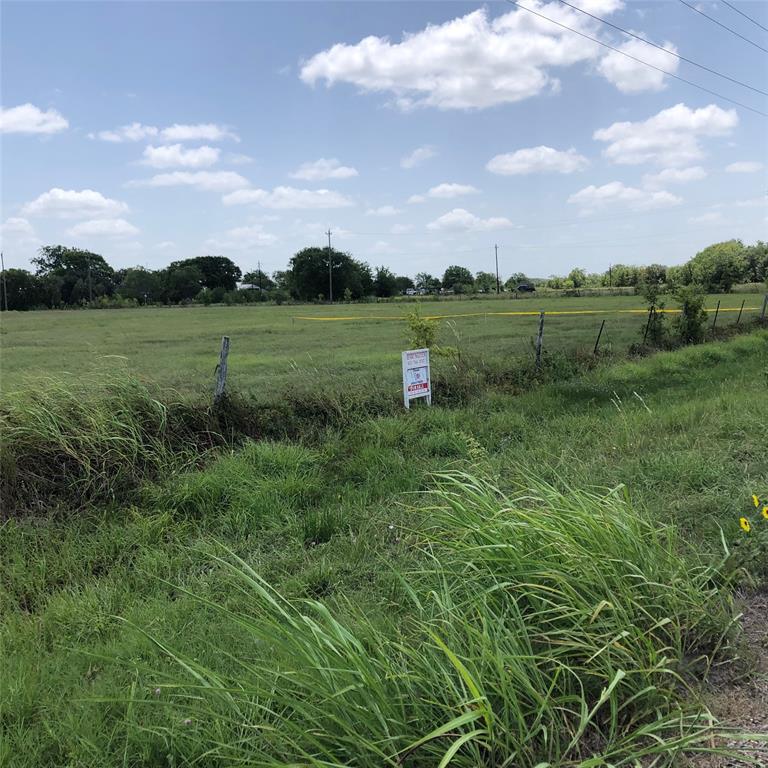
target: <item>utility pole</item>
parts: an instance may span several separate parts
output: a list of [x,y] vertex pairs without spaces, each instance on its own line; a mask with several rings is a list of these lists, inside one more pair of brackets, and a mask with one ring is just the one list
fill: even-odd
[[2,272],[2,280],[3,302],[4,311],[8,312],[8,306],[7,289],[6,276],[4,264],[4,260],[2,251],[0,251],[0,269]]
[[333,295],[332,272],[332,261],[331,238],[332,233],[329,227],[329,229],[326,233],[328,237],[328,241],[329,281],[329,302],[332,303],[333,301]]
[[499,278],[498,255],[498,246],[497,244],[494,246],[495,250],[495,255],[496,277],[496,291],[497,295],[500,294],[500,282]]
[[609,264],[609,270],[608,268],[609,274],[609,287],[612,287],[612,266],[613,265]]
[[261,268],[260,261],[261,260],[257,261],[257,265],[259,277],[259,301],[262,301],[263,297],[262,280],[262,273]]
[[91,260],[88,256],[88,279],[89,299],[89,303],[92,303],[93,299],[92,290],[92,285],[91,264]]

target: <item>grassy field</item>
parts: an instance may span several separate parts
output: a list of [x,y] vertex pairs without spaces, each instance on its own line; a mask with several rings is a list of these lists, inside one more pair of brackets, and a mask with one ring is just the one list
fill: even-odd
[[[96,368],[123,367],[156,383],[187,393],[211,389],[222,334],[231,336],[230,386],[244,392],[271,391],[288,387],[314,387],[318,380],[361,375],[399,387],[400,353],[406,343],[404,315],[413,310],[414,304],[394,304],[269,306],[162,308],[104,311],[60,311],[5,313],[2,317],[0,385],[4,393],[25,387],[25,383],[48,374],[81,374]],[[552,313],[546,320],[545,345],[548,350],[592,349],[602,318],[607,321],[600,345],[624,352],[630,343],[641,340],[645,315],[626,312],[644,307],[641,297],[620,296],[592,298],[549,298],[453,300],[422,303],[422,314],[442,316],[441,342],[492,358],[513,358],[530,353],[537,326],[536,312],[543,310]],[[707,306],[714,309],[719,299],[723,310],[737,310],[745,299],[744,320],[756,316],[763,297],[755,293],[708,297]],[[737,312],[727,311],[717,319],[720,326],[735,323]],[[535,315],[493,314],[527,312]]]
[[[672,764],[683,752],[711,743],[694,689],[714,658],[723,665],[739,653],[731,622],[729,578],[747,561],[756,579],[764,576],[765,551],[751,560],[738,517],[753,513],[751,494],[768,495],[768,331],[598,368],[583,376],[543,385],[520,397],[490,390],[463,408],[422,408],[329,431],[307,443],[248,443],[201,468],[146,484],[134,504],[7,520],[0,530],[0,764],[14,766],[337,765],[479,766],[592,765]],[[291,324],[296,307],[31,314],[10,318],[4,333],[31,343],[7,345],[10,382],[19,382],[20,369],[70,370],[74,352],[90,343],[128,356],[132,368],[182,386],[188,368],[207,381],[220,333],[230,332],[234,351],[253,344],[249,367],[235,369],[240,380],[266,381],[264,368],[279,372],[297,349],[319,348],[318,367],[360,362],[341,348],[345,340],[374,368],[396,358],[402,332],[395,322]],[[470,318],[460,327],[468,343],[500,351],[505,343],[525,345],[532,320]],[[580,344],[597,329],[591,316],[588,333],[564,319],[561,334]],[[627,340],[637,338],[639,320],[623,318]],[[389,316],[402,308],[383,305],[369,310]],[[637,303],[610,300],[614,308]]]

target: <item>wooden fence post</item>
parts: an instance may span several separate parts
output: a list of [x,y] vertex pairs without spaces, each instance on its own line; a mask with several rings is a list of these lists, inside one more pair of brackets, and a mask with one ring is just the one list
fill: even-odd
[[740,323],[740,321],[745,303],[745,298],[742,302],[736,322],[737,327]]
[[766,314],[766,310],[768,307],[768,294],[764,295],[764,299],[761,312],[761,322],[765,321]]
[[643,340],[643,344],[645,345],[647,337],[648,332],[654,315],[654,307],[650,307],[649,311],[647,323],[645,329]]
[[539,369],[541,365],[541,359],[543,343],[543,336],[545,312],[540,310],[538,331],[537,336],[535,350],[536,348],[536,359],[535,364],[537,369]]
[[220,357],[219,362],[216,368],[216,379],[214,395],[214,404],[218,403],[224,395],[225,391],[230,340],[229,336],[223,336],[221,342]]
[[720,306],[720,300],[718,300],[711,330],[713,334],[714,334],[718,315]]
[[597,355],[600,341],[601,337],[604,327],[605,323],[605,319],[603,319],[597,336],[596,341],[594,346],[593,355]]

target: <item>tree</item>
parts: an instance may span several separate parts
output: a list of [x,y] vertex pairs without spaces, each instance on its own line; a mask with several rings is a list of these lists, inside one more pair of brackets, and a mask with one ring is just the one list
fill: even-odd
[[314,247],[309,247],[298,252],[290,259],[288,283],[293,296],[301,300],[314,300],[320,295],[329,297],[329,253],[332,273],[333,297],[339,300],[344,294],[345,288],[349,287],[353,298],[357,299],[371,292],[373,282],[368,265],[357,261],[348,254],[333,249]]
[[236,290],[237,283],[241,278],[242,274],[240,269],[229,258],[221,256],[213,256],[207,255],[175,262],[169,264],[169,269],[176,269],[182,267],[196,267],[202,275],[201,282],[202,286],[211,289],[222,288],[226,291]]
[[496,276],[492,273],[484,271],[477,271],[475,278],[475,286],[478,291],[486,293],[496,292]]
[[532,281],[524,274],[526,273],[518,272],[512,274],[504,284],[506,290],[515,290],[517,286],[523,283],[529,283]]
[[39,255],[31,260],[36,266],[36,275],[43,279],[55,277],[61,302],[68,304],[78,303],[83,299],[113,294],[114,288],[115,272],[102,256],[85,250],[56,245],[42,247],[39,251]]
[[395,278],[396,288],[396,294],[405,294],[408,289],[413,289],[415,286],[414,281],[410,277],[406,276],[398,276]]
[[711,245],[699,252],[691,259],[690,264],[693,282],[700,284],[709,292],[717,291],[728,292],[734,283],[742,279],[747,271],[747,265],[744,253],[744,244],[739,240],[731,240]]
[[161,300],[163,292],[163,285],[162,276],[159,272],[148,270],[142,267],[134,267],[122,271],[124,275],[115,292],[122,297],[134,299],[140,303]]
[[573,288],[581,288],[586,284],[587,280],[587,276],[585,270],[578,268],[573,268],[569,274],[567,278],[571,281]]
[[376,271],[373,282],[374,294],[378,297],[389,297],[394,296],[397,291],[396,277],[388,268],[381,266],[376,269]]
[[665,283],[667,279],[667,269],[665,266],[658,264],[652,264],[643,268],[641,277],[641,281],[647,284],[654,284],[659,285]]
[[744,277],[747,282],[755,283],[768,281],[768,243],[759,240],[755,245],[745,247],[743,254],[746,269]]
[[603,274],[602,280],[603,286],[622,287],[635,287],[641,278],[641,268],[633,266],[629,266],[621,264],[616,264]]
[[249,285],[251,289],[258,289],[263,292],[271,289],[275,287],[275,282],[265,273],[258,269],[247,273],[242,276],[242,282],[247,285]]
[[455,265],[447,267],[444,273],[442,283],[443,290],[452,290],[456,293],[464,293],[471,292],[474,288],[474,280],[472,274],[467,268]]
[[[4,281],[7,300],[7,307],[9,311],[22,311],[31,309],[43,303],[43,294],[41,280],[26,270],[12,268],[0,273]],[[5,302],[0,299],[0,310],[5,310]]]
[[163,294],[166,301],[173,303],[191,300],[198,295],[202,287],[203,276],[199,268],[193,265],[178,266],[178,261],[175,267],[173,263],[162,273],[163,289]]
[[435,293],[439,291],[441,286],[441,283],[439,279],[426,272],[421,272],[416,275],[415,286],[417,289],[422,290],[428,293]]

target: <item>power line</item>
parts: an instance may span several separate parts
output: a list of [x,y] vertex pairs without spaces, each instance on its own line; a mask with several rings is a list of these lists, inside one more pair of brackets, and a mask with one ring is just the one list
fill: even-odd
[[568,30],[604,47],[616,52],[636,62],[649,67],[668,76],[692,86],[719,98],[741,107],[764,117],[768,117],[768,113],[762,111],[707,88],[687,79],[649,63],[627,53],[616,47],[555,20],[521,4],[516,0],[506,0],[510,3],[538,17],[548,21],[564,29]]
[[736,7],[726,0],[721,1],[727,6],[765,31],[768,32],[768,28],[764,26],[759,22]]
[[559,1],[570,8],[610,27],[622,33],[664,52],[698,68],[751,90],[762,95],[768,96],[768,92],[752,86],[744,82],[699,63],[668,49],[645,38],[635,33],[625,29],[609,21],[599,17],[564,0]]
[[738,32],[722,23],[713,17],[707,14],[685,0],[678,0],[684,5],[699,14],[703,16],[712,22],[748,43],[761,50],[764,52],[768,53],[768,49],[767,49]]

